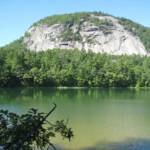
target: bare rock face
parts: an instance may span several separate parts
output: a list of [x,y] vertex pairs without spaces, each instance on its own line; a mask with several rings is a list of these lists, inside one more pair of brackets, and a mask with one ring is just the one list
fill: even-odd
[[147,55],[147,53],[144,46],[140,40],[139,37],[136,36],[132,33],[128,31],[119,23],[118,19],[115,18],[110,16],[101,16],[91,15],[89,19],[94,20],[96,21],[85,20],[81,20],[80,24],[65,25],[67,24],[55,24],[51,25],[43,24],[42,23],[35,26],[33,26],[28,30],[26,35],[28,35],[24,37],[24,42],[27,46],[28,49],[36,51],[45,51],[45,50],[57,48],[62,49],[76,49],[90,51],[97,53],[105,53],[115,55],[121,55],[125,54],[130,55],[134,54],[143,55]]

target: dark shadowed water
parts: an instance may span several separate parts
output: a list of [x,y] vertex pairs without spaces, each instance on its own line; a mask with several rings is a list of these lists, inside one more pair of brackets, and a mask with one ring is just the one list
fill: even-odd
[[48,118],[51,120],[69,119],[69,125],[73,128],[75,136],[71,142],[63,140],[59,137],[52,142],[56,143],[57,147],[64,147],[60,149],[79,150],[100,150],[98,149],[107,150],[150,150],[150,90],[118,89],[62,89],[42,88],[36,89],[32,88],[22,89],[17,88],[15,89],[0,89],[0,108],[5,108],[18,113],[23,113],[27,111],[31,107],[37,108],[41,111],[48,112],[52,106],[52,103],[55,102],[58,106],[55,112]]

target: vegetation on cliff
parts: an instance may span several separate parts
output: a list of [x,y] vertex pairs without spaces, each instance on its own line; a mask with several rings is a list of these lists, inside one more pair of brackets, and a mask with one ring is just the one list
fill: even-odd
[[143,26],[130,20],[124,18],[120,18],[120,22],[125,28],[127,30],[138,36],[144,45],[147,51],[149,52],[150,50],[150,28],[146,27]]
[[[57,15],[46,17],[35,23],[33,24],[36,25],[41,24],[45,24],[49,26],[53,25],[54,24],[64,24],[67,26],[65,27],[72,26],[74,24],[76,24],[80,26],[81,23],[85,21],[88,21],[96,25],[96,26],[103,25],[110,26],[112,23],[110,21],[106,20],[105,21],[97,19],[98,18],[93,18],[89,17],[92,15],[101,16],[111,16],[111,15],[100,12],[84,12],[80,13],[76,13],[60,15]],[[149,51],[150,51],[150,28],[143,26],[128,19],[124,18],[120,18],[112,16],[113,17],[118,19],[120,24],[122,24],[126,30],[127,30],[138,36],[144,45],[146,50]],[[75,34],[74,37],[76,37]]]

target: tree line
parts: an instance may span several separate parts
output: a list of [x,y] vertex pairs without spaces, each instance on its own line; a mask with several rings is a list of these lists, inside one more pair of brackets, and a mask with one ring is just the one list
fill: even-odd
[[150,58],[145,56],[136,56],[138,55],[130,56],[125,55],[121,56],[114,56],[103,54],[96,54],[92,52],[88,52],[76,50],[64,50],[56,49],[38,52],[28,50],[17,44],[18,41],[0,49],[0,87],[4,87],[25,86],[23,87],[32,86],[50,86],[54,87],[61,86],[77,86],[81,87],[85,86],[90,87],[150,87]]

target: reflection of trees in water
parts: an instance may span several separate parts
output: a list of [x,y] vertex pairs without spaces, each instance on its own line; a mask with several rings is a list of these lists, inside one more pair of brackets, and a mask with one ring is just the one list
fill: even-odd
[[81,97],[84,101],[84,98],[86,98],[86,100],[110,100],[108,99],[115,100],[134,99],[149,99],[148,92],[148,90],[140,90],[140,92],[134,89],[111,89],[93,88],[70,88],[63,89],[49,88],[7,88],[2,88],[4,89],[0,89],[0,101],[3,99],[11,99],[15,100],[21,98],[21,99],[24,98],[28,99],[29,98],[34,100],[35,99],[46,98],[53,98],[57,99],[58,96],[60,100],[61,99],[64,99],[62,100],[70,99],[71,101],[80,99]]
[[[91,125],[93,124],[92,129],[93,129],[90,135],[86,135],[86,138],[92,137],[91,134],[96,133],[93,137],[97,135],[97,131],[101,129],[104,130],[104,123],[119,125],[114,127],[117,128],[118,132],[122,132],[122,122],[120,125],[121,120],[126,122],[125,128],[123,134],[127,134],[131,135],[133,133],[126,133],[131,125],[135,128],[134,132],[141,133],[145,135],[145,131],[147,134],[147,128],[149,125],[149,105],[148,101],[150,96],[149,90],[142,90],[138,91],[133,89],[107,89],[95,88],[87,89],[89,88],[77,89],[66,89],[44,88],[15,88],[13,89],[0,89],[0,106],[7,106],[11,111],[20,112],[26,112],[27,109],[33,107],[38,108],[44,112],[48,110],[48,106],[55,102],[59,108],[56,112],[54,116],[72,120],[72,124],[76,126],[76,122],[79,122],[79,125],[76,131],[80,128],[79,133],[83,133],[80,137],[81,139],[85,137],[85,134],[87,132],[91,129]],[[149,150],[150,148],[148,140],[140,140],[131,142],[126,142],[126,141],[118,143],[97,143],[94,147],[82,149],[83,150],[100,150],[100,146],[106,150]],[[135,101],[142,101],[144,99],[146,103],[138,103]],[[82,128],[85,129],[88,124],[88,126],[84,134]],[[129,104],[128,100],[136,102],[134,103]],[[122,101],[123,103],[118,102],[114,104],[114,101]],[[138,148],[137,149],[133,149],[132,145]],[[133,120],[135,117],[136,119],[138,115],[138,120]],[[107,128],[107,132],[112,130]],[[142,144],[142,149],[138,149]],[[111,119],[114,117],[113,124]],[[123,119],[122,114],[123,114],[125,119]],[[56,120],[55,119],[52,115],[52,119]],[[144,148],[148,146],[148,149]],[[109,132],[110,135],[114,135],[112,134]],[[123,149],[118,148],[119,146]],[[141,130],[141,126],[143,127]],[[98,140],[100,140],[98,136]],[[125,103],[123,102],[128,101]]]

